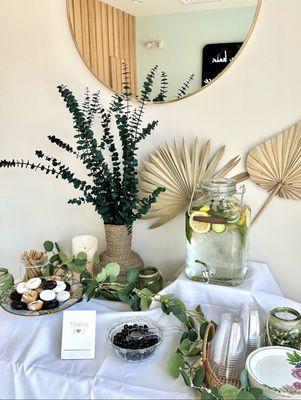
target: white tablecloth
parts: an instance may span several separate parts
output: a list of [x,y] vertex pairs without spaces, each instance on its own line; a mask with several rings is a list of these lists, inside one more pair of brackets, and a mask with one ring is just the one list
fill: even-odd
[[[97,309],[96,356],[94,360],[73,361],[60,359],[61,331],[63,314],[59,313],[48,316],[30,318],[15,316],[0,310],[0,399],[174,399],[193,398],[193,392],[185,387],[181,379],[175,380],[169,376],[166,370],[166,361],[168,354],[176,348],[179,340],[178,336],[167,337],[162,346],[158,348],[153,358],[141,364],[130,364],[117,358],[106,343],[105,332],[112,322],[130,316],[144,315],[165,325],[177,325],[177,320],[172,316],[164,316],[157,305],[152,305],[152,309],[143,313],[137,313],[117,310],[121,308],[125,310],[125,305],[104,300],[96,302],[81,302],[71,309]],[[203,284],[188,280],[183,272],[171,285],[162,290],[166,293],[173,293],[184,301],[188,307],[193,307],[200,303],[207,317],[218,322],[222,313],[226,311],[237,311],[241,303],[253,299],[267,312],[277,306],[290,306],[301,311],[300,304],[282,297],[282,293],[266,265],[250,263],[247,279],[242,285],[234,288]]]

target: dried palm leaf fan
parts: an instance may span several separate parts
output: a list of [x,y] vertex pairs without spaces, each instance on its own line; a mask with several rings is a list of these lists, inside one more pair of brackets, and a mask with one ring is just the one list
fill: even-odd
[[271,201],[276,195],[282,198],[300,200],[301,198],[301,122],[284,131],[280,134],[253,148],[248,154],[246,163],[250,179],[258,185],[270,192],[270,195],[253,220],[253,224],[263,212]]
[[[156,228],[166,223],[175,217],[181,212],[186,209],[190,201],[195,188],[199,184],[205,179],[218,178],[222,178],[236,166],[240,160],[238,156],[232,159],[220,169],[217,172],[217,167],[224,153],[225,147],[220,148],[210,160],[210,140],[202,147],[197,137],[191,149],[183,138],[181,150],[176,143],[172,146],[165,144],[165,146],[160,146],[157,151],[149,156],[150,160],[149,162],[144,161],[145,168],[140,174],[140,189],[142,195],[149,195],[157,187],[163,187],[167,190],[160,195],[156,203],[152,205],[150,212],[144,217],[147,219],[158,218],[158,220],[149,227]],[[238,182],[247,178],[248,174],[244,173],[234,177]]]

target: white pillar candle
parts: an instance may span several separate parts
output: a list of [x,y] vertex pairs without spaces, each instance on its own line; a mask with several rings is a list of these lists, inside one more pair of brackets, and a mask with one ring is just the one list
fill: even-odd
[[83,252],[87,254],[87,269],[91,274],[93,271],[93,258],[95,254],[97,251],[98,245],[98,241],[96,237],[89,235],[80,235],[82,236],[77,236],[72,239],[72,252],[75,257],[81,252]]

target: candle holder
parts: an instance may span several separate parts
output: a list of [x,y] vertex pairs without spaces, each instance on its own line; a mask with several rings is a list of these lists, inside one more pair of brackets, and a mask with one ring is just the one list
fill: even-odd
[[301,316],[299,312],[291,308],[285,307],[279,307],[272,310],[269,315],[267,320],[266,329],[266,339],[267,345],[272,346],[284,346],[300,350],[301,348]]
[[[86,267],[88,271],[92,274],[93,274],[93,259],[96,252],[97,252],[98,242],[97,238],[93,236],[89,235],[79,235],[81,236],[77,236],[72,239],[72,252],[74,256],[76,256],[80,253],[82,252],[86,253],[87,257],[87,265]],[[79,280],[79,275],[77,274],[78,275],[74,277]]]

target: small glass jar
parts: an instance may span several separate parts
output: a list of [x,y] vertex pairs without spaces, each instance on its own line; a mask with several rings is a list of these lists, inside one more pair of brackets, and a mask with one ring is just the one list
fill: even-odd
[[299,312],[291,308],[284,307],[280,307],[272,310],[267,320],[267,345],[274,346],[284,346],[296,349],[301,350],[301,316]]
[[46,252],[43,252],[32,250],[26,251],[22,254],[21,259],[19,271],[19,277],[20,281],[27,281],[30,279],[42,276],[42,268],[47,265],[48,261],[48,257]]
[[0,270],[0,301],[1,301],[3,296],[5,296],[6,292],[12,287],[14,283],[14,279],[13,277],[6,268],[1,267]]
[[139,288],[141,289],[146,288],[148,289],[155,294],[161,291],[163,287],[163,278],[161,273],[160,270],[155,267],[146,267],[141,270],[139,276]]
[[199,281],[231,286],[239,285],[245,278],[247,271],[248,241],[250,221],[250,208],[243,203],[244,186],[241,194],[241,199],[237,199],[236,181],[232,179],[211,179],[203,182],[200,189],[196,189],[192,197],[197,198],[192,202],[186,215],[186,273],[188,278]]

